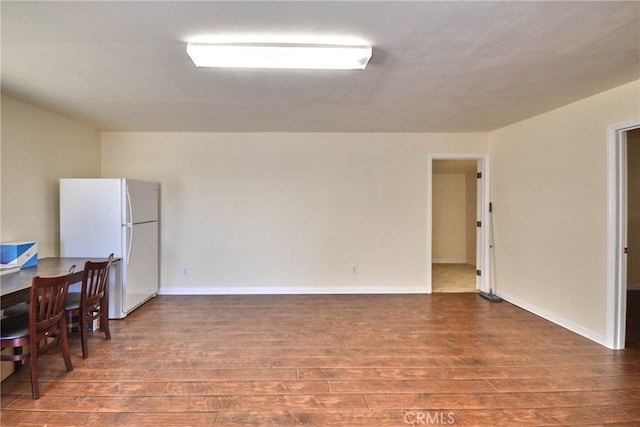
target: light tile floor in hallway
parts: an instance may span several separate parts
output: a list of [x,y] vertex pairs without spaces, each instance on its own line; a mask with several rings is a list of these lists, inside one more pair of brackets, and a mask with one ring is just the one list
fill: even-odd
[[456,293],[463,292],[477,292],[476,285],[476,268],[468,264],[454,264],[434,263],[432,266],[432,292]]

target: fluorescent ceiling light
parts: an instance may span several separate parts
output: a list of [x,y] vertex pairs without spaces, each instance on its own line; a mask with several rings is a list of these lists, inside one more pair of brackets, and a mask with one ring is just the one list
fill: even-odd
[[188,43],[187,48],[187,53],[197,67],[253,68],[289,69],[357,70],[364,70],[371,57],[372,49],[368,46],[303,45],[291,44],[218,44]]

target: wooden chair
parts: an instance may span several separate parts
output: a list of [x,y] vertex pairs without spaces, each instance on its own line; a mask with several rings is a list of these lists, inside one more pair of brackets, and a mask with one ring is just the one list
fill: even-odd
[[67,327],[71,330],[75,327],[79,328],[81,333],[82,353],[85,360],[88,356],[88,339],[87,335],[88,325],[96,319],[100,319],[100,328],[105,334],[107,340],[112,339],[109,328],[108,307],[109,281],[109,270],[114,256],[112,253],[106,261],[97,262],[93,261],[86,261],[84,268],[81,289],[81,293],[69,293],[67,300],[66,310],[67,316]]
[[[13,355],[1,355],[0,360],[16,362],[16,368],[20,368],[23,360],[30,360],[32,395],[33,399],[39,399],[38,368],[38,354],[55,344],[59,344],[67,371],[72,371],[73,367],[70,359],[65,311],[67,294],[71,275],[75,269],[75,264],[67,274],[55,277],[33,277],[31,286],[29,310],[28,314],[18,314],[2,320],[1,334],[1,349],[14,348]],[[27,345],[30,353],[23,354],[23,349]]]

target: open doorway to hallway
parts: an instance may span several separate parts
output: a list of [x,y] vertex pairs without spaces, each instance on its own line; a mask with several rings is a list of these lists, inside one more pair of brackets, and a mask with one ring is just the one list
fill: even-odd
[[605,345],[611,349],[637,348],[639,328],[638,300],[635,291],[640,279],[640,272],[635,269],[640,260],[640,195],[640,159],[639,145],[640,119],[633,119],[609,126],[607,132],[607,309]]
[[625,348],[640,349],[640,128],[627,131],[627,186],[627,259],[626,284],[627,300],[626,309]]
[[477,240],[477,187],[478,161],[469,159],[454,160],[450,159],[434,160],[432,164],[432,292],[477,292],[476,276]]

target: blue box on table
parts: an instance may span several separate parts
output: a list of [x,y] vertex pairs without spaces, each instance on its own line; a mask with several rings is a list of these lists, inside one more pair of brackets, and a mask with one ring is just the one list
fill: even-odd
[[16,265],[20,267],[20,269],[29,267],[36,266],[38,262],[37,251],[37,242],[9,242],[0,244],[0,263],[8,265]]

